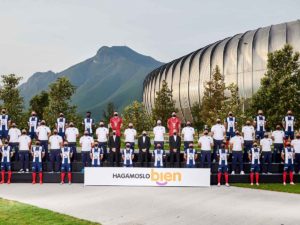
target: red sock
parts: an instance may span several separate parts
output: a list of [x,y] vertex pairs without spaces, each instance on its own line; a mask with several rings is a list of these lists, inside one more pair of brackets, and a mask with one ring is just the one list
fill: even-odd
[[283,173],[283,182],[287,182],[286,181],[287,172],[285,170]]
[[256,183],[259,183],[259,173],[256,173]]
[[2,170],[1,173],[2,178],[1,183],[4,183],[5,176],[5,172],[6,171]]
[[225,172],[225,182],[228,183],[228,174],[229,173]]
[[68,172],[68,181],[71,182],[72,176],[71,172]]
[[290,178],[290,182],[293,182],[293,172],[291,170],[289,173]]
[[34,171],[32,174],[32,183],[36,183],[36,173]]
[[61,182],[64,182],[65,174],[63,171],[61,174]]
[[12,172],[10,171],[8,171],[8,179],[7,183],[10,183],[11,181]]
[[41,172],[39,172],[39,181],[41,185],[43,182],[43,173]]
[[222,176],[221,172],[218,172],[217,176],[218,178],[218,183],[222,182],[221,181],[221,174]]
[[251,183],[253,183],[254,177],[254,173],[252,171],[250,174],[250,179]]

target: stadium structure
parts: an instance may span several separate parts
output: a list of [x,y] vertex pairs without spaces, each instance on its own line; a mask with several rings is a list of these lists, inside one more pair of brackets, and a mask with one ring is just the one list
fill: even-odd
[[203,96],[204,84],[209,81],[216,66],[218,65],[223,76],[226,84],[234,83],[238,86],[240,96],[246,99],[258,90],[260,85],[260,81],[266,71],[268,53],[273,52],[282,48],[286,44],[292,45],[295,51],[300,51],[300,20],[288,22],[252,30],[223,39],[208,45],[188,54],[163,65],[149,73],[146,77],[143,84],[143,101],[146,107],[146,110],[150,113],[154,105],[156,93],[160,88],[164,79],[173,92],[173,97],[176,102],[176,106],[179,111],[178,115],[184,120],[192,120],[191,108],[194,103],[200,103]]

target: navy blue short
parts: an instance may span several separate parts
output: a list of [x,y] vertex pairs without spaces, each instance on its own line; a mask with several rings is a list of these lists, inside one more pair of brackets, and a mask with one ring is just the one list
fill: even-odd
[[61,172],[71,172],[71,165],[69,164],[62,164],[61,167]]
[[260,165],[258,164],[251,164],[251,168],[250,171],[255,173],[259,173],[260,171]]
[[219,165],[218,166],[218,172],[219,172],[223,173],[228,172],[228,166],[224,164],[222,165],[223,164]]
[[9,162],[1,162],[1,170],[3,171],[7,170],[5,171],[10,171],[11,169],[11,163]]
[[287,172],[287,171],[292,172],[294,171],[294,165],[290,163],[291,164],[284,164],[284,171]]
[[40,162],[33,162],[32,165],[32,172],[42,172],[42,163]]

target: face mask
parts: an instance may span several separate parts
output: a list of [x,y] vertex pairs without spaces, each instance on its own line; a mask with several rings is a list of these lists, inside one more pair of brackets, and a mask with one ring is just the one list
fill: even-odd
[[161,146],[157,146],[158,149],[161,149]]
[[8,145],[8,142],[5,142],[5,145]]
[[129,126],[129,128],[133,128],[133,126]]
[[35,114],[32,114],[32,117],[35,117]]
[[44,121],[43,123],[42,121],[41,125],[45,125]]
[[250,123],[246,123],[247,126],[250,126]]
[[127,149],[131,148],[129,147],[131,146],[126,146]]
[[146,134],[143,134],[143,136],[146,136]]
[[115,117],[119,116],[117,115],[119,114],[114,114]]
[[64,144],[64,147],[68,147],[68,144]]
[[5,114],[5,111],[2,111],[2,114]]
[[115,131],[114,133],[113,131],[113,135],[116,135]]
[[232,116],[232,114],[229,114],[229,116]]
[[206,133],[205,131],[204,135],[208,135],[207,131]]
[[98,144],[93,145],[96,147],[98,147]]
[[14,128],[16,128],[16,125],[11,126]]
[[172,115],[172,117],[176,117],[176,115]]
[[55,135],[57,135],[57,132],[54,132]]
[[173,135],[177,135],[176,131],[175,133],[174,131]]
[[24,135],[26,135],[26,132],[21,133]]
[[103,127],[105,125],[101,124],[100,127]]
[[84,133],[85,136],[88,136],[88,133]]
[[217,124],[220,124],[222,122],[218,121],[217,120]]
[[254,148],[257,148],[257,145],[253,145]]
[[262,113],[259,113],[259,115],[262,115]]
[[187,124],[187,127],[191,126],[189,125],[191,124]]
[[157,123],[158,126],[162,125],[160,124],[162,123]]
[[91,115],[87,115],[88,119],[90,116]]
[[70,127],[73,127],[75,125],[71,124]]

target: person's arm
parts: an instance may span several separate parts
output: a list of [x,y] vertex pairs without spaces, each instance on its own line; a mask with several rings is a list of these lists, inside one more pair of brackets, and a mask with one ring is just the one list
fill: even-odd
[[195,161],[198,157],[198,155],[196,150],[195,153]]
[[249,152],[248,156],[250,163],[251,161],[251,153]]
[[187,160],[187,155],[185,150],[184,155],[184,160]]
[[283,161],[284,159],[284,149],[281,154],[281,157]]
[[90,155],[90,159],[93,159],[93,154],[91,150]]
[[43,149],[41,156],[43,159],[45,155],[45,151]]

